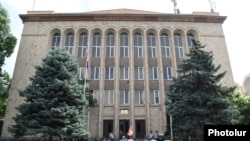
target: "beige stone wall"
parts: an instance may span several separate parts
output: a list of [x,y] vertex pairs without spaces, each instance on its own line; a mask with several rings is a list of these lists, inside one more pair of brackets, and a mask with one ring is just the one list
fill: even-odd
[[[24,23],[24,27],[21,40],[10,91],[6,114],[4,121],[2,137],[12,136],[7,131],[7,127],[12,124],[15,124],[12,118],[17,112],[15,109],[19,104],[23,102],[23,98],[20,98],[18,94],[18,90],[23,90],[29,83],[29,79],[34,73],[34,66],[40,65],[41,59],[45,57],[50,49],[51,35],[51,30],[56,29],[62,33],[62,38],[65,38],[65,33],[69,30],[73,31],[77,37],[82,29],[92,35],[94,31],[99,31],[102,35],[102,56],[100,60],[94,60],[98,66],[100,62],[101,68],[104,68],[105,59],[104,58],[104,36],[103,34],[110,30],[115,31],[115,36],[116,42],[119,40],[118,35],[123,31],[128,31],[129,39],[131,39],[132,33],[139,31],[143,33],[143,43],[145,48],[146,40],[145,34],[152,30],[158,38],[161,32],[166,31],[170,34],[170,44],[173,45],[173,33],[177,32],[183,34],[183,43],[187,47],[186,39],[186,35],[189,31],[193,31],[201,42],[207,45],[207,50],[212,50],[215,58],[215,63],[222,64],[221,71],[227,71],[225,78],[220,82],[227,85],[234,85],[231,67],[222,26],[221,24],[211,23],[199,23],[161,22],[155,22],[111,21],[76,21],[70,22],[62,21],[60,22],[31,22]],[[131,104],[127,107],[131,113],[125,117],[119,115],[119,104],[116,102],[120,99],[116,97],[114,106],[108,107],[103,107],[101,101],[99,106],[90,112],[90,122],[89,129],[91,132],[93,137],[102,136],[102,119],[115,119],[114,128],[115,126],[115,135],[118,135],[118,128],[119,119],[122,118],[130,119],[131,124],[134,125],[134,119],[146,119],[146,134],[151,130],[157,130],[164,133],[166,124],[164,103],[163,99],[160,104],[152,107],[149,103],[149,97],[146,97],[145,107],[135,107]],[[160,91],[160,98],[164,99],[164,94],[163,92],[171,82],[167,81],[159,80],[151,82],[146,74],[148,65],[155,66],[157,62],[162,67],[162,62],[172,65],[175,72],[177,63],[174,59],[168,60],[164,60],[160,59],[161,55],[158,50],[159,55],[157,60],[148,60],[145,56],[142,60],[151,62],[150,65],[139,59],[135,61],[132,59],[119,60],[118,55],[112,63],[116,68],[116,79],[112,82],[112,86],[115,87],[115,92],[118,93],[119,91],[118,87],[122,87],[119,83],[118,67],[120,62],[125,66],[130,66],[130,79],[134,79],[132,76],[133,72],[132,70],[134,63],[139,64],[144,66],[145,82],[135,81],[130,82],[126,88],[132,90],[135,88],[145,88],[145,94],[149,95],[149,87],[157,87]],[[100,81],[95,82],[89,87],[93,88],[98,87],[102,92],[105,88],[103,77],[104,73],[102,69],[100,72]],[[162,70],[158,70],[159,74],[159,77],[163,76]],[[171,49],[172,53],[172,57],[174,57],[174,51],[172,45]],[[77,46],[72,50],[76,55]],[[130,49],[130,53],[132,54],[134,50]],[[100,101],[104,98],[100,95]],[[157,45],[159,45],[159,41],[157,38]],[[144,55],[146,55],[147,51],[144,51]],[[131,102],[132,104],[133,99],[131,96]],[[74,44],[78,44],[76,40]],[[131,95],[134,93],[131,90]],[[135,132],[135,127],[132,128]],[[131,40],[130,41],[130,45],[132,45]],[[117,48],[114,50],[118,51]]]

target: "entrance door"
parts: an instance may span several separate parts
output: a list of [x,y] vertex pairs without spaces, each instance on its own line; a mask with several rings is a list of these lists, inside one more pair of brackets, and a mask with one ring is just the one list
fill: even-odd
[[129,129],[129,120],[120,120],[119,123],[119,130],[120,128],[119,134],[120,132],[121,130],[126,137],[127,135],[127,133]]
[[135,132],[136,138],[139,138],[144,139],[146,135],[145,120],[135,120]]
[[113,127],[113,120],[103,120],[103,136],[107,138],[109,137],[109,134],[112,130],[114,134]]

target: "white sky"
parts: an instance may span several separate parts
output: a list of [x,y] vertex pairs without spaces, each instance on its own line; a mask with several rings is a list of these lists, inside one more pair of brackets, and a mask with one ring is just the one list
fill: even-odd
[[[81,12],[111,9],[125,8],[152,11],[168,13],[173,13],[173,3],[169,0],[35,0],[35,5],[33,0],[0,0],[0,2],[4,8],[8,11],[10,17],[11,23],[11,32],[18,38],[18,42],[14,52],[11,57],[6,59],[5,65],[3,69],[5,70],[12,76],[14,69],[16,57],[18,51],[19,43],[23,26],[22,22],[19,17],[19,14],[25,14],[29,11],[34,10],[53,10],[58,13],[59,12]],[[250,26],[250,20],[248,19],[250,11],[249,4],[248,0],[237,0],[237,2],[232,0],[214,0],[216,7],[215,11],[221,13],[219,14],[223,16],[227,16],[227,18],[223,25],[224,32],[228,49],[232,69],[234,77],[234,81],[242,85],[244,79],[247,74],[250,74],[250,65],[247,63],[250,59],[250,45],[246,45],[243,41],[247,42],[249,40]],[[191,14],[193,11],[208,12],[210,11],[208,0],[177,0],[178,6],[180,10],[181,14]]]

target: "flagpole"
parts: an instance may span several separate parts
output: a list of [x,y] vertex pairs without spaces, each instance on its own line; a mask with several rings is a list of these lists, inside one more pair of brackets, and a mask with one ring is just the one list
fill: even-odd
[[[85,80],[84,85],[85,83],[84,87],[85,85],[84,92],[85,90],[84,95],[85,99],[86,97],[86,88],[88,75],[88,71],[89,63],[88,65],[89,61],[89,43],[87,40],[86,58],[86,65],[85,63],[86,67]],[[87,131],[89,131],[89,127],[90,117],[90,105],[88,108],[88,120]]]

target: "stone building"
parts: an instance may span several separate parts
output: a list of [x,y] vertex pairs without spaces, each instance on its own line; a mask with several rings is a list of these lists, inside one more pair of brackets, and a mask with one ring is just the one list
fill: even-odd
[[[24,25],[11,86],[3,129],[2,136],[7,137],[12,136],[7,131],[7,127],[15,122],[11,118],[18,112],[14,109],[24,100],[19,97],[18,90],[23,90],[29,83],[29,77],[33,75],[35,71],[34,67],[40,65],[41,61],[48,53],[52,49],[60,47],[66,48],[70,54],[74,55],[78,59],[79,65],[79,70],[78,75],[79,79],[83,79],[85,74],[90,80],[89,87],[93,92],[93,96],[97,101],[97,106],[89,108],[86,112],[87,118],[87,127],[93,137],[107,136],[109,131],[113,130],[116,138],[120,129],[126,132],[131,125],[133,132],[133,137],[140,138],[144,138],[148,134],[150,130],[157,130],[161,133],[166,132],[166,126],[169,122],[164,104],[169,86],[172,82],[172,78],[177,76],[177,65],[182,61],[192,45],[191,39],[198,40],[206,45],[206,49],[213,51],[215,59],[215,63],[222,65],[221,71],[228,71],[221,83],[230,86],[234,85],[234,82],[229,59],[225,38],[222,26],[227,17],[221,16],[217,13],[201,12],[195,12],[191,14],[170,14],[146,11],[127,9],[115,9],[109,10],[80,13],[55,13],[52,11],[31,11],[26,14],[19,15]],[[86,53],[87,47],[89,54],[89,66],[86,70]]]

